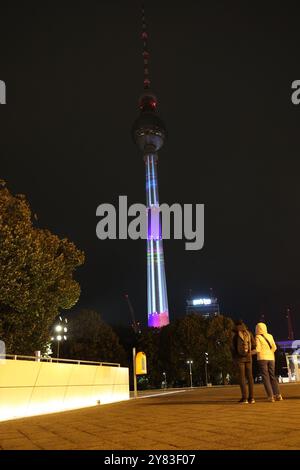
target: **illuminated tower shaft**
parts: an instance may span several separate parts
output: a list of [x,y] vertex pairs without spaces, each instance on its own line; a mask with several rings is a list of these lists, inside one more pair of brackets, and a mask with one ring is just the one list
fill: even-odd
[[146,180],[146,197],[148,216],[147,256],[147,283],[148,327],[161,327],[169,324],[168,304],[165,272],[163,246],[161,225],[159,213],[159,198],[158,189],[157,166],[158,157],[156,153],[150,153],[145,155]]

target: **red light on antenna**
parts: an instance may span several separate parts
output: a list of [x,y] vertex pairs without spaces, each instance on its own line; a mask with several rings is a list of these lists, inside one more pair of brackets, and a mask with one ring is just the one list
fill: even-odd
[[157,106],[157,102],[156,97],[150,94],[148,95],[146,95],[142,96],[139,105],[140,109],[144,111],[153,111],[155,110]]

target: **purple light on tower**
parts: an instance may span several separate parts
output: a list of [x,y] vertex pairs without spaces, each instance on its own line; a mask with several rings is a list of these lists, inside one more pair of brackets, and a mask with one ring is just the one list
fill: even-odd
[[132,131],[134,140],[143,154],[145,163],[146,175],[146,197],[148,216],[147,259],[147,292],[148,314],[148,326],[159,328],[169,324],[169,318],[167,292],[163,250],[162,233],[159,211],[159,202],[157,168],[158,156],[158,150],[163,146],[166,135],[166,128],[163,122],[157,114],[157,99],[150,89],[149,69],[148,34],[146,28],[144,8],[142,10],[142,32],[144,71],[144,92],[141,97],[139,103],[140,114],[134,123]]

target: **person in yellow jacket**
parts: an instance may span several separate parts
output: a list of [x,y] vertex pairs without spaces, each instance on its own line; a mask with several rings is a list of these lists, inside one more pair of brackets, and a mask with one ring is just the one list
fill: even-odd
[[277,401],[283,400],[282,395],[280,393],[278,382],[275,375],[275,357],[274,353],[277,348],[272,335],[268,333],[266,324],[261,322],[256,325],[256,343],[257,359],[263,380],[263,383],[268,397],[268,401],[272,402]]

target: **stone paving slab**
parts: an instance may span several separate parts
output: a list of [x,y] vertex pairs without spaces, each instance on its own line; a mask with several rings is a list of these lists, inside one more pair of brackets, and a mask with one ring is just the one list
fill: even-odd
[[[264,390],[260,384],[255,386],[256,403],[252,405],[237,404],[240,395],[239,388],[234,386],[190,389],[174,394],[156,392],[156,396],[146,397],[147,392],[143,392],[140,398],[113,404],[10,421],[0,423],[0,450],[38,449],[53,450],[82,449],[125,450],[211,450],[220,449],[263,450],[300,449],[300,384],[285,384],[280,387],[285,400],[281,402],[270,403],[266,401]],[[147,393],[152,395],[153,391]]]

